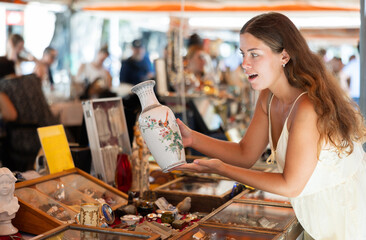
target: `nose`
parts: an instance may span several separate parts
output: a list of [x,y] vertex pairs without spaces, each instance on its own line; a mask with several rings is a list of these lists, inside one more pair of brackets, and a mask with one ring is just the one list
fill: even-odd
[[241,65],[245,72],[248,68],[251,68],[251,66],[247,58],[243,57],[242,64]]

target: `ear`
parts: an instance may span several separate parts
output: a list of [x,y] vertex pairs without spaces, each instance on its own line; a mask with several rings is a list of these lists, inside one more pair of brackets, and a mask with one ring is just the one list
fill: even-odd
[[282,64],[286,65],[289,61],[291,59],[289,54],[287,53],[286,49],[283,49],[282,53],[281,54],[281,64],[284,65]]

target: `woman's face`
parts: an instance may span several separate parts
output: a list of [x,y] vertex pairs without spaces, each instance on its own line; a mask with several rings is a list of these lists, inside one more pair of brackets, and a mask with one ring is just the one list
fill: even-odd
[[4,175],[3,175],[1,176],[0,177],[0,196],[6,196],[10,194],[13,188],[14,183],[8,176]]
[[240,49],[243,56],[243,60],[242,65],[250,83],[253,89],[258,90],[262,90],[270,87],[277,82],[277,80],[284,76],[284,73],[282,65],[283,61],[282,58],[282,54],[277,54],[272,51],[264,42],[255,37],[249,33],[245,33],[240,35]]
[[14,47],[14,51],[18,54],[24,49],[24,42],[21,41],[17,43]]
[[109,55],[104,52],[99,52],[97,55],[97,60],[100,64],[104,64],[103,63],[108,56]]
[[189,61],[190,71],[194,73],[195,74],[199,74],[203,72],[204,71],[204,67],[206,63],[204,55],[205,54],[203,50],[199,50],[198,52],[197,50]]

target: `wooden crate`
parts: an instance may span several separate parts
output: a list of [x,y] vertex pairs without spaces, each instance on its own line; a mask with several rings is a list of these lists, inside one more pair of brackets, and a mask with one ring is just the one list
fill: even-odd
[[191,208],[190,212],[204,212],[208,213],[219,207],[230,199],[230,194],[235,181],[224,178],[218,177],[204,177],[184,176],[186,177],[181,177],[169,182],[154,189],[157,194],[157,197],[164,197],[167,201],[175,206],[180,202],[186,197],[191,197]]
[[[53,229],[58,226],[74,222],[78,210],[75,204],[68,205],[69,202],[63,202],[54,198],[51,191],[42,192],[39,187],[49,184],[51,189],[55,181],[64,184],[65,189],[73,190],[73,194],[79,194],[77,195],[72,195],[74,199],[68,199],[78,203],[88,201],[97,201],[90,195],[88,196],[82,188],[88,189],[86,188],[94,189],[94,195],[103,194],[109,202],[113,210],[114,210],[123,205],[127,204],[127,195],[119,190],[114,188],[100,180],[86,173],[79,169],[75,168],[69,170],[18,183],[15,186],[15,194],[18,198],[20,206],[19,210],[12,222],[14,226],[18,228],[21,231],[37,235]],[[63,208],[67,214],[67,218],[57,218],[46,213],[46,209],[42,208],[45,206],[50,206],[52,205]],[[75,196],[82,196],[80,198]],[[68,178],[70,181],[66,181]]]
[[71,224],[60,226],[36,237],[32,238],[32,240],[70,239],[113,239],[136,240],[140,239],[155,240],[160,239],[160,235],[153,233],[144,233],[131,231],[114,229],[106,228],[100,228],[88,226],[84,226]]

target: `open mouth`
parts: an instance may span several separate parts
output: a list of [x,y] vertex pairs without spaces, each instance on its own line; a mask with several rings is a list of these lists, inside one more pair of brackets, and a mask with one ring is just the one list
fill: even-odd
[[248,77],[248,79],[252,81],[253,80],[259,75],[257,74],[249,74]]

